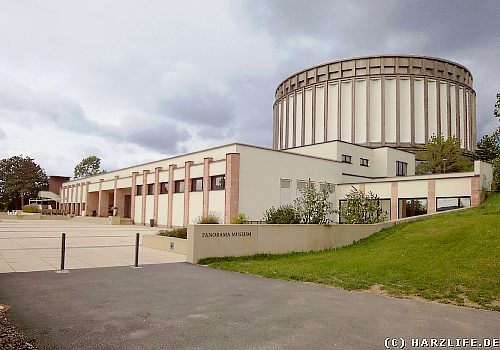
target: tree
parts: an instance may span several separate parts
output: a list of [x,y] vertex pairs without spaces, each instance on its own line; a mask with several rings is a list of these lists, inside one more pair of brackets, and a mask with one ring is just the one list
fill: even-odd
[[304,188],[300,189],[301,196],[296,199],[294,203],[301,220],[301,223],[306,224],[329,224],[331,221],[330,216],[334,213],[333,204],[330,199],[333,189],[332,185],[325,183],[322,189],[317,190],[315,184],[309,179]]
[[380,205],[380,200],[378,196],[371,192],[367,194],[353,187],[351,191],[346,196],[346,200],[345,204],[341,205],[339,209],[339,215],[347,224],[370,224],[384,221],[387,217],[387,212],[382,209]]
[[460,147],[460,141],[456,137],[452,137],[445,140],[441,135],[437,136],[433,135],[430,140],[426,144],[426,150],[419,152],[419,158],[425,159],[417,167],[417,173],[421,174],[432,173],[447,173],[468,171],[472,169],[472,163],[464,156]]
[[76,179],[90,176],[105,172],[104,170],[100,171],[100,165],[101,159],[93,155],[92,155],[85,158],[75,167],[74,172],[74,178]]
[[477,144],[476,150],[474,156],[475,159],[484,161],[489,162],[493,161],[495,159],[500,157],[500,127],[490,135],[484,135],[480,141]]
[[26,199],[38,197],[38,192],[48,188],[48,179],[43,169],[30,158],[20,155],[5,159],[0,160],[0,201],[4,209],[12,210],[13,209],[20,209],[24,204]]
[[500,93],[498,93],[496,94],[497,100],[494,109],[494,117],[499,118],[500,118]]

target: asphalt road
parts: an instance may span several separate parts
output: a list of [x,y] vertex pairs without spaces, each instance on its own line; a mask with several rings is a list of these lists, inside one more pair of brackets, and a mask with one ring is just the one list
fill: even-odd
[[75,270],[68,274],[60,274],[50,271],[0,274],[0,302],[13,306],[8,312],[13,323],[26,332],[27,337],[35,337],[41,349],[295,349],[384,349],[385,338],[404,338],[409,349],[412,338],[492,338],[500,338],[500,313],[432,303],[398,299],[366,292],[350,292],[322,286],[281,281],[211,269],[183,263],[148,265],[140,269],[117,267]]

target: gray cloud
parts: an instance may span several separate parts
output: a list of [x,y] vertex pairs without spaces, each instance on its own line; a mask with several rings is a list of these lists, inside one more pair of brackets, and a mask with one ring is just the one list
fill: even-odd
[[1,129],[0,130],[0,140],[8,138],[7,137],[7,136],[5,132]]
[[181,129],[173,123],[169,121],[164,121],[153,125],[129,131],[125,137],[128,142],[134,143],[158,152],[166,154],[172,154],[179,151],[179,143],[188,139],[189,134],[185,130]]

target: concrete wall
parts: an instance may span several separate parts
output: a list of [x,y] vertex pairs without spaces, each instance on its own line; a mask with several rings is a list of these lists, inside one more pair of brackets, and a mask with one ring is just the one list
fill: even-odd
[[283,253],[301,251],[313,251],[339,247],[351,244],[356,241],[394,224],[392,221],[383,223],[367,225],[243,225],[188,225],[187,261],[191,263],[197,263],[200,259],[208,257],[239,256],[252,255],[262,253]]
[[187,240],[179,238],[172,237],[143,235],[142,240],[143,246],[156,249],[167,251],[180,254],[187,254]]

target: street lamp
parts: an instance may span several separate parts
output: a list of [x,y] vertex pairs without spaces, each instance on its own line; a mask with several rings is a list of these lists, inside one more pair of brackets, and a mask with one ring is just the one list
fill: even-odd
[[444,166],[443,169],[443,173],[446,173],[446,164],[447,158],[443,158],[443,160],[442,158]]

